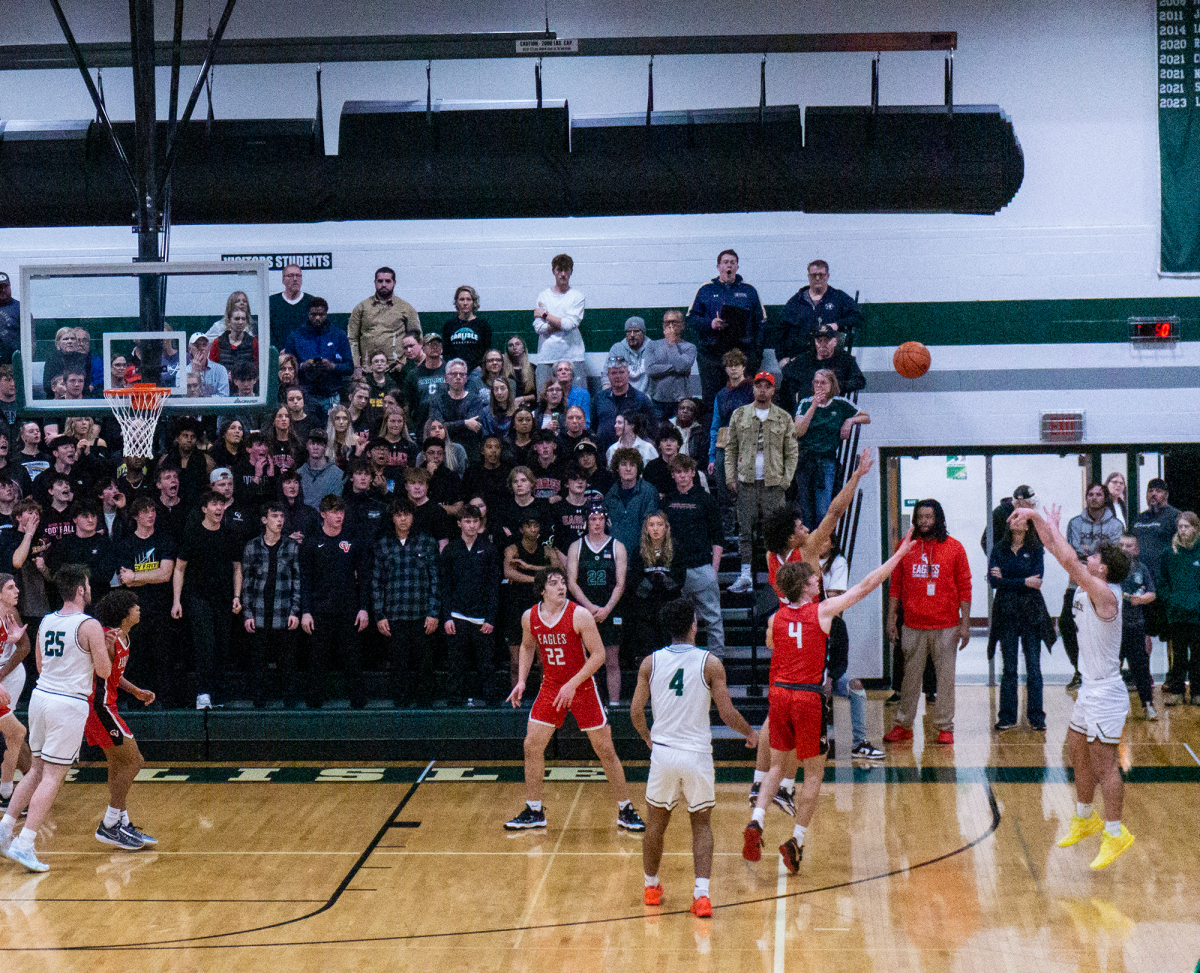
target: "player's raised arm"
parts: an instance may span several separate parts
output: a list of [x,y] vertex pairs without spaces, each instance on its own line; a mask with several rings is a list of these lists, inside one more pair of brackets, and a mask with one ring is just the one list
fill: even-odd
[[739,711],[734,706],[728,690],[726,674],[723,664],[719,658],[709,652],[704,668],[704,677],[718,712],[723,722],[732,729],[745,737],[747,748],[756,748],[758,744],[758,734]]
[[515,708],[519,706],[522,700],[527,678],[531,668],[536,651],[536,647],[531,633],[530,624],[531,609],[527,609],[522,616],[522,639],[519,656],[517,683],[507,699]]
[[910,529],[892,556],[887,561],[841,595],[824,600],[817,611],[822,631],[828,633],[834,617],[865,598],[869,593],[879,587],[885,579],[889,577],[900,561],[913,548],[912,530]]
[[1031,508],[1020,508],[1014,511],[1013,516],[1017,521],[1025,521],[1033,525],[1045,549],[1051,553],[1067,573],[1072,584],[1085,590],[1096,607],[1108,615],[1116,612],[1116,599],[1103,579],[1091,574],[1085,563],[1080,561],[1075,550],[1062,533],[1060,527],[1061,508],[1057,505],[1050,505],[1042,514]]
[[873,457],[871,449],[867,447],[860,452],[858,464],[846,479],[844,486],[832,500],[825,516],[815,530],[811,532],[805,543],[806,553],[818,556],[826,539],[832,536],[838,522],[850,505],[862,478],[873,467]]
[[635,730],[649,748],[651,745],[651,738],[645,712],[645,708],[650,698],[650,681],[653,670],[653,655],[648,655],[643,660],[639,668],[637,684],[630,705],[630,720]]

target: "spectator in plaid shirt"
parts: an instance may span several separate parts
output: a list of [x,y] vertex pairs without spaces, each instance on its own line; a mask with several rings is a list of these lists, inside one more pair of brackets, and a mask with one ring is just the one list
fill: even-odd
[[241,611],[245,630],[248,634],[255,682],[253,688],[255,708],[264,708],[267,696],[267,664],[270,647],[276,645],[284,695],[287,705],[295,705],[298,699],[295,677],[295,630],[299,627],[300,597],[299,547],[294,539],[282,535],[285,517],[282,503],[272,502],[263,507],[264,533],[246,544],[240,563],[234,565],[234,612]]
[[393,531],[385,534],[376,542],[372,581],[373,606],[378,630],[389,642],[391,695],[397,707],[428,699],[432,693],[433,638],[438,628],[441,605],[439,587],[438,542],[424,533],[412,533],[415,510],[411,501],[405,497],[394,500],[390,508]]

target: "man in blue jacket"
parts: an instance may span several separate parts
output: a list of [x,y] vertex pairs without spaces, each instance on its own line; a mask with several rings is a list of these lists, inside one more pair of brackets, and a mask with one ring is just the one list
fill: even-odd
[[302,388],[326,410],[339,403],[343,383],[352,373],[354,365],[349,341],[345,332],[328,327],[328,304],[322,297],[312,297],[309,304],[307,325],[293,331],[288,337],[284,351],[295,356],[299,364],[298,381]]
[[[735,348],[740,349],[750,362],[757,364],[766,317],[756,290],[738,275],[738,255],[730,248],[719,253],[717,262],[718,276],[698,290],[686,320],[697,337],[697,360],[704,401],[710,407],[725,380],[722,359],[725,353]],[[724,308],[732,309],[727,312],[728,321],[721,316]]]
[[[839,335],[851,335],[862,326],[862,316],[855,299],[845,292],[829,286],[829,267],[826,261],[817,258],[807,266],[809,284],[798,291],[785,305],[780,325],[772,329],[765,342],[766,347],[774,349],[781,370],[790,359],[811,347],[819,327],[825,324]],[[843,345],[846,339],[840,338]]]

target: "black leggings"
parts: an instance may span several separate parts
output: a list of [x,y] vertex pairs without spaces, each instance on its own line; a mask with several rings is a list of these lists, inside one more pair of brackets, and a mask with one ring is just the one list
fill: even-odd
[[1200,701],[1200,623],[1186,622],[1171,624],[1171,640],[1172,656],[1170,669],[1165,682],[1164,691],[1174,695],[1183,695],[1185,681],[1190,682],[1193,701]]

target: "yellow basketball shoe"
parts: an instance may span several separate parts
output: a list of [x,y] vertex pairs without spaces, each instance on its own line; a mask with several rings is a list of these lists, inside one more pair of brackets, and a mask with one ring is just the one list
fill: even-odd
[[1102,837],[1101,850],[1089,866],[1094,870],[1104,869],[1134,844],[1134,837],[1122,823],[1119,835],[1115,837],[1105,831]]
[[1098,813],[1094,812],[1088,819],[1081,818],[1077,815],[1073,815],[1071,819],[1068,834],[1057,843],[1057,847],[1070,847],[1085,838],[1102,831],[1105,826]]

